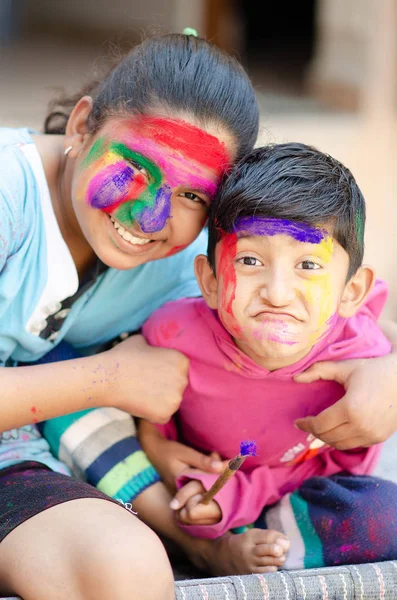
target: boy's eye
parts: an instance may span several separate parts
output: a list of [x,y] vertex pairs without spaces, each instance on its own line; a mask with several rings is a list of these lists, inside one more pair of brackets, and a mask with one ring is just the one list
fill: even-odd
[[321,266],[318,264],[310,260],[305,260],[300,263],[299,262],[298,268],[302,269],[303,270],[316,270],[321,269]]
[[240,258],[238,262],[239,262],[242,264],[249,266],[260,266],[262,263],[257,259],[258,258],[247,256]]

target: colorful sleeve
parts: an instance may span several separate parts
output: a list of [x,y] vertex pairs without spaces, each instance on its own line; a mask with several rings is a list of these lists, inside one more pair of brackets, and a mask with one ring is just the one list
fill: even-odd
[[55,457],[65,463],[71,470],[73,475],[88,482],[109,496],[129,503],[145,489],[161,479],[151,464],[137,441],[135,424],[131,415],[115,408],[100,408],[86,410],[52,419],[41,424],[41,434],[46,438]]
[[[222,518],[220,522],[214,525],[206,526],[202,525],[198,526],[185,525],[181,526],[186,532],[195,537],[209,538],[213,539],[219,537],[231,529],[239,527],[253,523],[259,516],[265,506],[278,501],[282,497],[276,485],[270,468],[266,466],[259,466],[248,474],[238,470],[222,489],[217,494],[215,500],[220,505],[222,512]],[[192,479],[196,479],[202,482],[207,491],[217,479],[217,475],[204,473],[202,474],[192,474],[178,478],[177,483],[178,489]]]

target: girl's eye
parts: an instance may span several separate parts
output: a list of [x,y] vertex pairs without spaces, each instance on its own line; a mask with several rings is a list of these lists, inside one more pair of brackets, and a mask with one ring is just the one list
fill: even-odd
[[196,203],[200,203],[206,206],[207,204],[204,199],[200,197],[196,194],[192,192],[182,192],[182,194],[181,195]]
[[129,162],[131,163],[133,167],[141,173],[148,179],[150,178],[149,172],[148,171],[145,167],[141,166],[138,162],[130,160]]
[[237,261],[244,265],[251,266],[259,266],[262,264],[257,258],[248,256],[247,256],[240,258],[239,261]]
[[303,270],[316,270],[321,269],[321,266],[318,264],[310,260],[305,260],[300,263],[299,262],[298,268],[302,269]]

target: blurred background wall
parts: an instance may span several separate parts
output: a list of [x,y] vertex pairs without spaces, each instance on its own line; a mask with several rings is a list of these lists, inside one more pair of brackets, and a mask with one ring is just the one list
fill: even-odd
[[397,145],[396,139],[397,85],[396,33],[397,29],[397,0],[262,0],[111,0],[0,0],[0,125],[26,125],[40,130],[48,101],[62,88],[72,93],[104,67],[109,56],[114,56],[152,33],[181,32],[185,26],[195,27],[200,34],[239,58],[254,81],[261,108],[261,127],[259,143],[295,140],[313,144],[344,162],[354,173],[367,199],[368,213],[365,260],[375,265],[379,275],[387,280],[391,290],[386,315],[397,319],[397,234],[397,193],[396,189]]

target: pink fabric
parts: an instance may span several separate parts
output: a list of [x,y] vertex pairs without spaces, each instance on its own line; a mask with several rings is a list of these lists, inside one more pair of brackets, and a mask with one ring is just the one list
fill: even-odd
[[[349,451],[341,451],[325,446],[318,448],[311,437],[293,426],[296,418],[317,414],[343,396],[344,389],[335,382],[320,381],[309,384],[296,384],[291,378],[317,361],[380,356],[390,352],[391,347],[376,322],[387,298],[387,288],[384,282],[378,281],[365,306],[353,318],[345,319],[339,318],[330,333],[315,346],[305,358],[291,366],[270,372],[256,364],[236,347],[231,337],[218,320],[216,313],[208,308],[203,299],[186,299],[169,303],[157,311],[144,325],[143,332],[150,344],[179,350],[190,359],[189,382],[179,411],[174,419],[158,429],[169,439],[176,439],[205,453],[217,450],[226,460],[238,454],[241,441],[247,439],[256,440],[259,456],[248,458],[223,489],[217,494],[216,499],[222,510],[222,520],[214,526],[189,526],[184,528],[193,536],[215,538],[232,528],[251,523],[259,516],[264,507],[277,501],[283,496],[299,487],[310,476],[328,476],[343,471],[353,474],[368,474],[374,469],[381,445]],[[207,490],[218,476],[210,474],[192,474],[177,481],[179,487],[192,478],[201,480]]]

